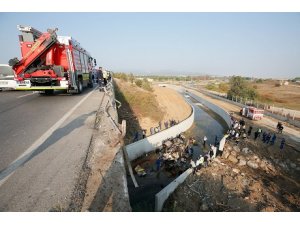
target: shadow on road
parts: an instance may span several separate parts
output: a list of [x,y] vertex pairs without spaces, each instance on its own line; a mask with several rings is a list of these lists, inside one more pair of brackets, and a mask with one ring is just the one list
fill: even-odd
[[54,144],[69,134],[74,130],[78,128],[83,126],[86,119],[97,112],[94,111],[87,114],[82,115],[72,121],[65,126],[56,130],[39,146],[35,149],[33,150],[29,153],[16,160],[12,163],[6,168],[0,172],[0,182],[8,176],[10,175],[21,166],[25,165],[25,164],[36,156],[48,149],[48,147]]

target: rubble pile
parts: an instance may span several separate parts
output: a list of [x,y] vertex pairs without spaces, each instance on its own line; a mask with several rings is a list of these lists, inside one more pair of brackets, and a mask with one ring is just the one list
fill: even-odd
[[[154,155],[150,153],[143,156],[139,159],[134,161],[138,163],[133,163],[135,172],[138,176],[143,177],[150,173],[154,172],[158,172],[161,168],[171,174],[171,176],[177,176],[184,172],[184,171],[190,167],[190,161],[193,155],[190,149],[196,144],[194,139],[192,138],[187,139],[182,133],[176,137],[168,139],[162,142],[162,146],[156,149]],[[147,166],[144,162],[145,160],[148,161]]]
[[179,175],[187,169],[189,168],[190,160],[192,158],[193,154],[191,151],[192,146],[196,144],[194,139],[192,138],[191,138],[187,140],[185,136],[181,134],[175,138],[169,139],[163,142],[162,148],[156,151],[159,155],[159,159],[161,157],[163,161],[164,169],[169,172],[173,175]]
[[241,149],[237,146],[236,145],[232,147],[230,145],[226,145],[228,146],[224,148],[224,153],[223,157],[224,159],[228,159],[231,163],[236,164],[240,167],[245,166],[247,166],[253,169],[259,169],[259,168],[263,170],[267,173],[272,173],[276,172],[276,170],[273,165],[271,161],[265,158],[261,158],[259,157],[252,151],[248,148],[243,148]]
[[283,160],[272,155],[268,158],[259,152],[266,151],[260,146],[255,146],[255,144],[237,145],[232,141],[228,141],[225,146],[222,157],[213,159],[209,166],[201,168],[195,175],[190,175],[183,184],[179,186],[166,202],[163,211],[190,211],[194,212],[199,211],[220,211],[224,212],[228,211],[235,212],[246,211],[244,212],[257,211],[299,211],[300,205],[299,174],[295,177],[288,173],[292,168],[294,172],[298,172],[299,163],[297,159],[293,160],[287,158]]

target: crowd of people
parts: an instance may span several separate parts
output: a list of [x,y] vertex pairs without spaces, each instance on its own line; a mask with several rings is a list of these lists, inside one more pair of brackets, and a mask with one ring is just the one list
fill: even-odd
[[[235,120],[234,119],[231,128],[228,132],[229,138],[235,140],[237,145],[241,139],[243,139],[250,138],[252,133],[253,127],[250,125],[247,132],[246,127],[244,119],[239,120],[241,121]],[[257,139],[261,140],[265,144],[274,145],[276,141],[277,137],[277,136],[275,132],[264,131],[260,128],[256,128],[258,129],[254,132],[254,137],[253,137],[256,142]],[[283,137],[282,136],[279,148],[282,150],[284,148],[285,142],[285,138]],[[278,133],[282,133],[283,127],[281,123],[282,122],[278,122],[277,127]]]
[[[233,118],[231,127],[229,131],[223,137],[219,143],[218,138],[219,137],[215,136],[214,144],[209,144],[209,151],[202,156],[201,154],[195,162],[192,158],[190,164],[193,170],[193,174],[199,170],[202,166],[206,167],[213,159],[219,156],[222,156],[225,142],[228,139],[234,140],[237,145],[241,140],[243,140],[247,138],[251,138],[253,129],[251,125],[247,128],[244,119],[242,119],[239,121]],[[253,138],[256,142],[257,139],[261,140],[263,144],[272,146],[276,143],[277,137],[276,132],[263,131],[261,128],[257,128],[257,129],[254,133]],[[284,137],[282,137],[279,146],[280,150],[284,150],[285,142],[286,141]],[[282,133],[283,128],[282,124],[278,121],[277,129],[278,133]],[[203,148],[206,148],[206,144],[208,139],[205,135],[203,138]]]
[[[212,160],[218,156],[222,156],[225,143],[226,139],[228,136],[226,133],[219,142],[218,137],[219,136],[215,136],[214,142],[211,144],[209,144],[209,150],[203,155],[199,154],[201,155],[195,161],[192,159],[191,158],[190,164],[193,170],[193,174],[194,174],[202,167],[207,167],[212,161]],[[206,149],[206,144],[208,139],[205,134],[205,136],[203,138],[203,149]]]
[[94,75],[93,73],[93,78],[96,83],[98,83],[99,87],[99,90],[102,91],[103,91],[107,84],[111,81],[112,77],[112,72],[110,71],[108,71],[101,67],[98,68],[100,69],[96,69]]
[[[188,160],[189,165],[193,170],[193,175],[202,167],[207,167],[211,163],[213,159],[219,156],[222,156],[225,143],[227,139],[232,140],[238,145],[240,141],[253,137],[254,141],[261,140],[263,144],[274,146],[276,142],[277,138],[276,132],[263,131],[261,128],[257,128],[255,132],[253,132],[254,129],[252,125],[246,126],[246,123],[244,119],[239,120],[232,118],[232,123],[231,127],[223,137],[219,140],[218,136],[217,136],[208,143],[208,138],[204,134],[202,143],[203,149],[207,149],[207,146],[209,146],[208,151],[206,151],[195,160],[193,156],[194,154],[194,146],[197,145],[195,138],[189,138],[186,142],[186,146],[183,150],[178,156],[178,160],[184,164]],[[156,161],[156,166],[158,172],[162,165],[166,161],[160,154]],[[161,131],[162,129],[162,124],[160,121],[158,125],[159,126],[150,128],[150,134],[152,135]],[[178,122],[172,119],[164,122],[164,127],[166,129],[177,124]],[[283,150],[285,143],[285,139],[286,138],[282,137],[279,146],[280,149]],[[283,128],[282,124],[278,121],[277,129],[278,133],[282,133]],[[146,136],[146,130],[143,130],[143,138],[147,137]],[[137,131],[134,141],[138,140],[138,133]]]
[[[164,129],[168,129],[168,128],[173,126],[179,123],[179,120],[177,121],[173,119],[169,119],[171,120],[166,120],[164,123],[163,121],[164,126],[163,128],[162,123],[160,120],[157,127],[151,127],[149,130],[150,135],[153,135],[160,132]],[[138,131],[136,131],[132,142],[135,142],[141,139],[141,136],[142,136],[142,140],[143,139],[146,138],[147,134],[147,130],[146,129],[142,129],[141,131],[142,135],[139,134],[141,133]]]

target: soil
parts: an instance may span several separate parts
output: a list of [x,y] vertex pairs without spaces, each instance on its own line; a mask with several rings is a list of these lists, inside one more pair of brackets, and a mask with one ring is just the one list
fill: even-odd
[[[207,168],[202,168],[194,175],[190,175],[183,184],[179,186],[173,194],[169,198],[165,204],[163,211],[190,211],[194,212],[201,211],[229,211],[233,212],[268,211],[276,212],[283,211],[300,211],[300,195],[299,158],[292,160],[282,155],[280,157],[279,148],[271,149],[270,146],[263,146],[260,140],[256,142],[252,139],[248,139],[238,145],[240,150],[247,146],[253,153],[244,154],[238,153],[239,156],[256,158],[256,161],[265,161],[269,163],[267,167],[254,169],[246,165],[242,166],[231,160],[231,157],[226,158],[227,154],[238,146],[232,141],[228,141],[222,157],[216,158]],[[293,163],[297,165],[298,170],[290,166]]]
[[[157,105],[153,106],[147,106],[148,111],[152,112],[153,114],[157,113],[161,114],[159,117],[147,116],[145,111],[141,110],[140,107],[134,107],[128,104],[124,98],[122,102],[122,107],[118,109],[119,118],[127,120],[126,128],[127,132],[124,140],[125,144],[133,143],[132,142],[136,132],[142,133],[142,130],[146,130],[146,136],[150,136],[150,128],[159,126],[159,122],[161,122],[162,129],[164,129],[164,122],[172,119],[177,121],[182,121],[190,115],[191,111],[191,107],[188,105],[180,94],[174,90],[164,87],[160,87],[156,85],[153,85],[153,92],[149,93],[149,96],[151,93],[155,97]],[[119,93],[128,89],[136,95],[141,94],[147,91],[132,85],[128,82],[122,82],[115,78],[118,88]],[[120,95],[119,100],[123,97]]]
[[[182,121],[187,118],[190,114],[191,110],[190,106],[186,103],[182,96],[175,91],[174,90],[163,87],[153,86],[155,96],[160,108],[161,108],[163,112],[162,127],[164,127],[163,122],[168,120],[173,119],[177,121]],[[138,118],[141,128],[147,130],[146,136],[150,135],[150,128],[153,127],[157,127],[159,122],[159,120],[155,120],[148,117],[144,117],[140,116]]]

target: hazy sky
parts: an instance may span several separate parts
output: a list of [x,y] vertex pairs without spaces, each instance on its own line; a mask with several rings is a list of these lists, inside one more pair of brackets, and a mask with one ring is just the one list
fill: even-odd
[[20,59],[17,24],[32,26],[41,31],[46,31],[47,28],[58,28],[58,35],[72,36],[97,59],[99,65],[116,72],[128,72],[148,74],[184,74],[239,75],[259,77],[282,78],[291,78],[300,75],[300,13],[0,13],[0,25],[1,29],[0,42],[0,63],[7,63],[9,59],[16,56]]

